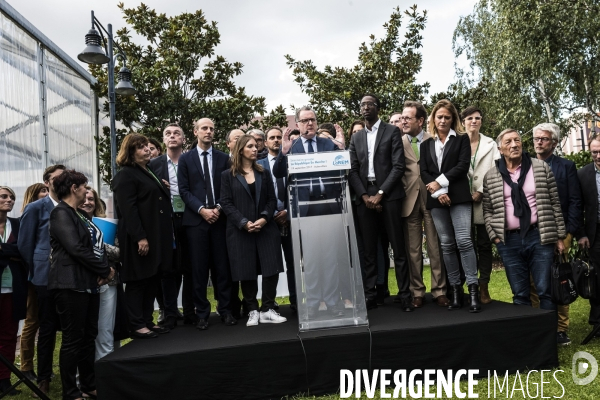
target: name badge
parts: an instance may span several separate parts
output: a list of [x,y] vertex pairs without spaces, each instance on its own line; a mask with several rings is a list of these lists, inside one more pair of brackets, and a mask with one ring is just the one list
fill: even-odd
[[176,212],[184,212],[185,208],[185,204],[182,199],[180,195],[173,195],[172,205],[173,207],[173,211]]
[[12,273],[9,266],[6,266],[3,271],[1,278],[1,287],[4,288],[12,288],[13,286],[13,280]]

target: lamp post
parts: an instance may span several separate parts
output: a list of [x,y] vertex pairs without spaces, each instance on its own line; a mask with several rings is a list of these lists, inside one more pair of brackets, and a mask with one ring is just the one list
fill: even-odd
[[[131,83],[131,73],[126,66],[126,57],[124,52],[113,39],[112,25],[108,24],[106,29],[95,16],[92,9],[91,14],[92,27],[85,37],[86,48],[78,55],[78,59],[83,62],[90,64],[104,64],[108,63],[108,87],[110,130],[111,154],[111,175],[114,179],[116,172],[116,162],[117,148],[115,106],[116,94],[125,95],[132,95],[137,92]],[[114,74],[115,62],[117,58],[121,58],[123,62],[123,66],[118,73],[119,81],[115,88],[114,79]],[[113,55],[113,46],[117,47],[118,51],[116,55]],[[97,26],[100,31],[95,30]],[[103,32],[108,36],[105,38]]]

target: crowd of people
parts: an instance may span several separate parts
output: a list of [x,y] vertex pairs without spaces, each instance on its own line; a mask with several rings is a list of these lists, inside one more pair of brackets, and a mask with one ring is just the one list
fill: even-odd
[[[348,175],[367,310],[379,307],[390,295],[388,281],[391,247],[398,292],[393,300],[407,313],[425,306],[426,284],[423,279],[423,233],[431,268],[430,290],[434,304],[452,311],[464,307],[465,298],[469,312],[481,312],[492,299],[488,288],[492,267],[492,242],[496,245],[505,267],[514,303],[558,311],[557,344],[568,344],[569,306],[556,306],[550,299],[550,269],[556,253],[566,253],[575,237],[594,259],[600,259],[600,137],[589,142],[594,162],[577,171],[574,163],[554,154],[560,128],[548,122],[532,128],[536,156],[524,152],[520,134],[507,128],[494,141],[480,132],[484,114],[475,106],[459,112],[449,100],[438,101],[429,116],[421,102],[409,101],[385,123],[379,115],[381,105],[377,95],[366,94],[359,103],[363,119],[352,123],[346,135],[338,124],[318,124],[316,113],[309,105],[296,110],[297,129],[273,127],[266,131],[234,129],[225,136],[228,154],[213,147],[215,124],[210,118],[199,118],[192,129],[197,140],[189,147],[182,127],[173,122],[164,128],[163,144],[136,133],[129,133],[122,142],[116,160],[119,170],[112,181],[118,227],[114,244],[108,244],[93,217],[105,217],[105,205],[84,175],[61,164],[45,169],[42,181],[27,188],[21,218],[9,218],[16,199],[13,189],[0,185],[0,270],[3,278],[0,299],[0,353],[14,362],[19,320],[25,320],[21,336],[21,371],[45,393],[49,393],[57,330],[61,330],[60,371],[64,399],[95,398],[94,361],[112,352],[122,338],[151,339],[170,332],[182,321],[202,331],[208,329],[211,304],[207,289],[211,280],[220,321],[228,327],[245,318],[247,326],[288,321],[277,312],[277,284],[285,262],[291,310],[297,311],[297,287],[295,282],[286,154],[344,150],[348,140],[351,165]],[[323,299],[306,299],[310,317],[325,312],[332,318],[344,316],[344,309],[353,307],[351,295],[338,292]],[[340,195],[312,182],[304,195],[311,201]],[[600,324],[600,300],[591,300],[590,325]],[[0,393],[10,388],[10,370],[0,365]],[[155,299],[161,308],[157,322],[153,316]],[[34,370],[35,339],[37,332],[37,375]],[[262,298],[258,301],[258,277],[261,276]],[[176,304],[181,289],[183,313]]]

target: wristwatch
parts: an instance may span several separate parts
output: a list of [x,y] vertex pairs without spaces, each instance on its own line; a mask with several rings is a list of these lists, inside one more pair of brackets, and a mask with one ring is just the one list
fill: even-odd
[[378,192],[379,195],[383,195],[384,194],[383,190],[380,189]]

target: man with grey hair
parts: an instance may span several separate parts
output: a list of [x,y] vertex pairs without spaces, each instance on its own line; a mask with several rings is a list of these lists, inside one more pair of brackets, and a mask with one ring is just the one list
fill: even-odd
[[540,300],[540,308],[548,310],[556,310],[556,305],[552,302],[550,293],[551,271],[555,248],[561,254],[564,250],[563,239],[567,236],[554,176],[548,164],[540,160],[532,158],[522,150],[521,138],[518,132],[512,129],[506,129],[498,136],[497,141],[502,156],[485,175],[483,190],[483,212],[486,228],[491,241],[495,243],[504,265],[513,296],[513,304],[531,305],[530,294],[530,276],[532,277]]
[[257,152],[258,150],[257,158],[258,160],[263,159],[267,157],[269,153],[268,150],[265,145],[265,133],[259,129],[251,129],[246,133],[253,136],[256,142],[257,146]]
[[[559,139],[559,127],[552,123],[543,123],[533,127],[533,140],[537,159],[545,161],[550,167],[554,175],[567,235],[564,241],[566,254],[568,253],[572,239],[579,228],[582,212],[582,205],[580,188],[575,162],[560,157],[554,153]],[[567,345],[571,342],[567,334],[569,323],[569,305],[558,305],[558,327],[557,340],[559,345]],[[532,280],[531,300],[534,307],[539,306],[539,299]]]

